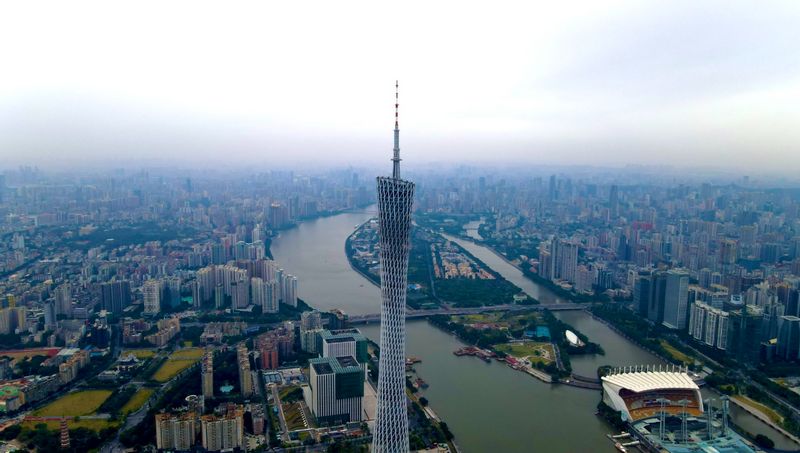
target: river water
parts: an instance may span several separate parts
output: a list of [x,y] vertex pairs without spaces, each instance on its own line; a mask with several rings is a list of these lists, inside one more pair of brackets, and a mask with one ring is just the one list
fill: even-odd
[[537,284],[523,275],[520,270],[499,256],[491,250],[468,240],[445,234],[442,235],[448,239],[458,244],[498,273],[521,289],[531,297],[543,304],[565,303],[569,301],[557,295],[548,289]]
[[[488,364],[473,357],[455,357],[452,352],[465,344],[454,337],[432,326],[425,321],[420,320],[407,323],[407,354],[423,359],[416,367],[418,373],[430,386],[424,393],[433,409],[450,427],[461,450],[466,453],[485,452],[521,453],[534,452],[616,452],[605,435],[612,430],[594,414],[601,392],[545,383],[494,361]],[[284,232],[272,242],[271,251],[282,267],[299,278],[299,296],[312,306],[324,310],[339,308],[351,314],[379,313],[380,309],[380,290],[350,267],[344,252],[344,241],[356,226],[376,214],[374,208],[365,211],[346,213],[302,223],[298,227]],[[604,347],[607,355],[574,357],[570,360],[576,373],[593,377],[599,365],[630,365],[663,363],[657,358],[617,334],[584,312],[558,312],[558,316]],[[540,287],[523,276],[520,271],[484,247],[462,239],[451,238],[506,278],[543,303],[564,302],[546,288]],[[751,432],[762,432],[775,440],[779,448],[792,446],[778,434],[747,414],[734,411],[733,418]],[[379,337],[379,325],[359,326],[365,335],[377,342]]]
[[466,223],[463,227],[467,236],[473,239],[479,240],[483,239],[479,233],[479,229],[481,225],[485,223],[485,218],[481,217],[480,220],[476,220]]

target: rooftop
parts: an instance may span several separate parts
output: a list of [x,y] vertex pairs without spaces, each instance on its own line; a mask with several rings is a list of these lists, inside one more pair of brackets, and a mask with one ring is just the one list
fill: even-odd
[[336,359],[339,363],[340,366],[344,368],[349,367],[358,367],[359,365],[357,361],[351,356],[344,356],[342,357],[337,357]]
[[355,372],[362,372],[358,361],[353,356],[342,356],[337,358],[329,357],[312,359],[308,362],[314,369],[317,374],[346,373]]
[[673,389],[682,389],[699,390],[697,384],[684,372],[650,371],[638,371],[634,372],[615,374],[602,377],[603,384],[607,383],[639,393],[647,391]]
[[346,329],[337,331],[323,330],[320,334],[321,338],[326,342],[330,343],[334,343],[350,341],[366,341],[366,337],[365,337],[356,329]]
[[333,373],[333,370],[329,363],[325,362],[315,362],[317,363],[312,363],[313,368],[314,367],[316,374],[329,374]]

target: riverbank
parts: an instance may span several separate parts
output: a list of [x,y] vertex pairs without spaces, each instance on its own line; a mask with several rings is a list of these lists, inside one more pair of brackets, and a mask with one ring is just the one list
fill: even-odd
[[[576,390],[565,385],[548,385],[497,362],[486,363],[480,360],[455,357],[452,352],[467,345],[456,337],[421,320],[409,320],[406,325],[406,354],[423,360],[414,367],[429,385],[423,392],[425,398],[456,435],[458,447],[466,453],[501,451],[505,453],[529,453],[533,444],[538,451],[617,453],[605,436],[614,429],[596,414],[599,392]],[[309,283],[301,286],[301,296],[319,309],[341,308],[351,314],[372,314],[379,310],[380,293],[378,288],[352,269],[342,250],[342,245],[355,226],[375,215],[369,212],[343,214],[305,223],[281,236],[273,242],[272,252],[287,271]],[[553,312],[559,318],[580,330],[605,349],[606,356],[575,356],[571,364],[576,373],[593,377],[600,365],[621,366],[658,362],[654,357],[582,311]],[[462,240],[465,248],[487,265],[545,304],[564,302],[542,286],[537,286],[511,266],[484,248]],[[776,432],[737,407],[732,407],[732,418],[750,432],[777,437]],[[358,326],[363,334],[375,342],[381,334],[378,322]],[[781,436],[775,444],[788,451],[792,447]]]
[[[533,311],[528,312],[482,315],[457,316],[439,315],[428,317],[428,322],[435,327],[455,336],[471,346],[460,348],[452,353],[457,356],[475,356],[487,362],[493,359],[504,363],[512,369],[526,373],[550,384],[558,383],[585,389],[600,390],[600,381],[595,377],[596,369],[588,376],[573,374],[570,357],[601,356],[606,354],[601,346],[591,341],[575,327],[557,318],[549,311]],[[567,338],[566,332],[571,332],[580,339],[581,346],[572,345]]]
[[478,240],[467,235],[463,234],[457,237],[470,242],[478,246],[483,247],[491,252],[506,263],[520,271],[524,277],[530,279],[533,283],[543,286],[555,294],[566,299],[571,302],[578,303],[592,302],[595,296],[577,294],[567,290],[549,280],[544,278],[511,260],[505,255],[496,249],[484,239]]
[[344,246],[344,251],[351,269],[352,269],[380,289],[380,278],[369,272],[363,270],[355,264],[352,258],[352,253],[353,251],[351,243],[353,236],[358,233],[358,230],[368,223],[373,220],[371,217],[357,226],[351,234],[347,236]]
[[[353,233],[353,225],[362,225],[374,217],[367,212],[359,211],[317,218],[302,222],[287,230],[283,230],[278,237],[273,238],[271,252],[286,270],[309,284],[301,285],[302,298],[312,307],[319,310],[341,309],[350,314],[373,313],[380,308],[380,292],[377,284],[352,266],[342,243]],[[448,437],[453,452],[458,451],[458,447],[452,440],[453,432],[458,429],[448,427],[446,423],[431,417],[431,413],[441,415],[441,411],[421,406],[418,398],[412,398],[415,405],[410,417],[422,422],[422,416]],[[331,231],[337,233],[331,238]]]
[[[461,246],[441,234],[416,225],[411,236],[411,252],[409,258],[408,292],[407,305],[413,309],[430,309],[441,307],[477,308],[511,304],[534,305],[538,303],[535,299],[523,296],[523,291]],[[375,272],[379,248],[376,226],[371,218],[356,227],[346,238],[344,248],[350,268],[380,288],[380,278]]]
[[800,438],[792,434],[776,423],[767,415],[755,407],[745,403],[745,402],[735,398],[730,398],[729,401],[740,408],[782,434],[788,439],[794,442],[795,444],[800,445]]

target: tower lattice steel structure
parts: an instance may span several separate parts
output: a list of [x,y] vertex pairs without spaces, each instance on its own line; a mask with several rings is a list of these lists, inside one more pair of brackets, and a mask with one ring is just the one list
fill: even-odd
[[398,83],[396,89],[393,167],[392,177],[377,177],[377,191],[379,210],[379,228],[382,302],[381,311],[380,350],[376,421],[373,438],[373,453],[405,453],[409,452],[407,405],[405,390],[405,325],[407,278],[410,244],[409,240],[414,189],[414,183],[400,178],[398,104]]

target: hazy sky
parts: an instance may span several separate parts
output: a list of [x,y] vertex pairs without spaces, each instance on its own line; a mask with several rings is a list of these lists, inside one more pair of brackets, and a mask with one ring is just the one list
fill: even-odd
[[577,2],[342,2],[216,2],[180,1],[92,2],[2,2],[0,17],[0,167],[22,163],[77,166],[91,163],[157,165],[171,162],[265,166],[308,162],[354,164],[390,162],[395,78],[400,80],[401,152],[408,165],[449,160],[562,164],[624,165],[629,163],[724,166],[800,173],[800,1],[691,1]]

